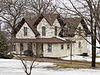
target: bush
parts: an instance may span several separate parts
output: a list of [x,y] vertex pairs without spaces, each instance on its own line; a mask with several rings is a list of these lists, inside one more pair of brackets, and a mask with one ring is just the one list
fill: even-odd
[[9,51],[8,48],[9,50],[8,46],[7,39],[4,35],[3,32],[0,31],[0,58],[8,58],[12,57],[12,55],[8,55]]
[[5,54],[1,55],[0,54],[0,58],[11,59],[15,56],[11,53],[10,54],[6,55],[8,54],[3,55]]

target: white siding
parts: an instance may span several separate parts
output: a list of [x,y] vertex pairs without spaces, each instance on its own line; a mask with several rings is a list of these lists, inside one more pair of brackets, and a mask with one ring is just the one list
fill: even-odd
[[[27,38],[31,39],[35,38],[35,35],[31,29],[27,24],[28,23],[24,23],[24,24],[16,35],[16,38],[20,38],[24,39]],[[27,27],[27,36],[24,36],[24,27]]]
[[[84,53],[88,53],[88,48],[87,50],[88,43],[87,42],[82,36],[76,35],[73,37],[74,38],[70,37],[65,37],[68,39],[70,39],[77,42],[75,44],[74,42],[72,49],[73,49],[72,53],[73,51],[73,55],[75,55]],[[82,27],[81,22],[78,27],[79,28],[80,26],[82,30],[83,29],[83,25]],[[81,48],[78,47],[79,42],[81,42]],[[86,36],[84,35],[86,34],[82,33],[83,36]],[[75,32],[75,34],[78,34],[76,32]],[[86,39],[88,38],[86,37],[85,37]]]
[[61,46],[62,44],[52,44],[52,52],[48,52],[48,44],[44,44],[43,51],[43,56],[46,57],[61,57],[68,56],[70,53],[70,49],[67,49],[67,44],[65,43],[62,45],[64,45],[64,49],[61,49]]
[[[40,38],[48,38],[55,37],[55,26],[59,27],[56,29],[58,30],[57,33],[58,35],[59,33],[61,29],[60,30],[60,25],[57,19],[55,21],[51,27],[50,25],[46,20],[44,17],[39,24],[38,23],[37,30],[40,34]],[[42,36],[42,27],[45,26],[46,28],[46,36]]]

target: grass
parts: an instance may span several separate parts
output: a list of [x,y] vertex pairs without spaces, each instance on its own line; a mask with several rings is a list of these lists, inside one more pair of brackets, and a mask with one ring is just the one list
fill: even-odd
[[94,68],[89,66],[83,65],[71,64],[57,64],[59,63],[55,64],[57,66],[61,68],[74,68],[79,69],[81,68],[86,69],[94,69]]
[[100,56],[96,56],[96,58],[100,58]]

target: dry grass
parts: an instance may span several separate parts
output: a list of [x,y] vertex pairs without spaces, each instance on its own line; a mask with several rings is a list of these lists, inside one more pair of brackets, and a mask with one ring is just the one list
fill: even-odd
[[89,66],[83,65],[70,64],[54,64],[57,66],[61,68],[71,68],[82,69],[80,68],[87,69],[94,69],[94,68]]

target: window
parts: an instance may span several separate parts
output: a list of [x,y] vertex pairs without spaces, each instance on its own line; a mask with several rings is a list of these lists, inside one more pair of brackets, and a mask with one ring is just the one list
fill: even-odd
[[24,27],[24,36],[27,36],[27,27]]
[[52,44],[48,44],[48,52],[52,52]]
[[42,29],[42,36],[46,36],[46,27],[43,26]]
[[21,51],[25,50],[23,48],[23,43],[20,43],[20,51]]
[[79,42],[78,47],[81,48],[81,42]]
[[79,35],[81,35],[81,27],[79,27]]
[[64,45],[62,43],[61,48],[62,49],[64,49]]
[[55,26],[55,36],[57,36],[57,26]]
[[67,43],[67,49],[71,48],[70,47],[69,43],[68,45]]

